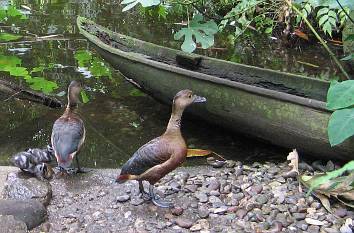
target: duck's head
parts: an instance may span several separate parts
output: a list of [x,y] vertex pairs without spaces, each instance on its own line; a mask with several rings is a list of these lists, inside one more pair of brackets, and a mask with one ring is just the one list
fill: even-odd
[[206,98],[204,97],[198,96],[194,94],[193,95],[193,91],[186,89],[187,90],[182,90],[178,92],[175,96],[173,100],[173,104],[174,108],[180,109],[184,109],[188,106],[194,103],[199,103],[206,102]]
[[80,93],[82,89],[82,86],[80,82],[74,80],[73,82],[72,80],[68,88],[68,105],[72,107],[77,106],[80,102]]

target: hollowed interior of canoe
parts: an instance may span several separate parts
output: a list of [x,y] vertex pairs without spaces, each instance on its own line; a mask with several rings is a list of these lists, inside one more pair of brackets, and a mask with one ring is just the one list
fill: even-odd
[[102,42],[116,49],[141,56],[144,58],[202,73],[211,75],[217,78],[227,79],[233,81],[294,95],[317,100],[325,102],[327,91],[329,87],[329,82],[306,77],[304,76],[292,74],[251,66],[235,63],[194,54],[185,53],[181,51],[160,46],[154,44],[129,37],[118,33],[112,32],[90,21],[81,21],[81,29],[85,30]]

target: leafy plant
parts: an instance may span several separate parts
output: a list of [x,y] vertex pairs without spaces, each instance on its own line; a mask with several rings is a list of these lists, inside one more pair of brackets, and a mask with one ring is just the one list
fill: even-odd
[[323,31],[331,36],[332,36],[332,28],[336,28],[337,16],[336,12],[328,7],[323,7],[317,11],[317,17],[319,26],[321,27]]
[[110,69],[109,68],[103,61],[103,60],[95,56],[93,56],[91,52],[87,50],[78,50],[77,52],[76,50],[74,57],[77,61],[79,67],[85,68],[89,71],[91,75],[97,78],[104,77],[104,76],[109,77],[111,78],[112,74]]
[[[14,25],[15,22],[19,20],[24,20],[28,18],[17,9],[13,6],[9,6],[8,8],[4,8],[0,9],[0,23],[4,23],[10,25]],[[5,32],[0,32],[0,41],[3,42],[13,41],[22,38],[22,35]]]
[[123,12],[131,9],[136,6],[136,5],[140,3],[142,6],[143,7],[148,7],[158,5],[160,4],[160,0],[124,0],[120,3],[123,5],[127,5],[122,9]]
[[178,40],[184,37],[184,41],[181,47],[183,51],[189,52],[193,52],[196,48],[198,43],[200,43],[203,49],[211,47],[214,43],[214,34],[218,33],[218,28],[216,24],[212,19],[202,24],[203,19],[202,15],[199,14],[194,16],[192,20],[189,23],[187,28],[183,28],[174,35],[174,39]]
[[14,41],[19,39],[23,37],[22,35],[15,34],[9,33],[3,32],[5,33],[0,33],[0,41],[3,42]]
[[354,87],[354,80],[349,80],[341,82],[333,81],[328,91],[327,98],[327,107],[331,110],[336,110],[332,114],[329,121],[328,128],[328,132],[329,140],[332,147],[341,143],[348,138],[354,135],[354,123],[353,125],[354,117],[354,99],[353,95]]

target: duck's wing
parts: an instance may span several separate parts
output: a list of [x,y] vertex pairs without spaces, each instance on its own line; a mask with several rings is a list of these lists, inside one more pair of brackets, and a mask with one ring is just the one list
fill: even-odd
[[123,166],[120,175],[140,175],[149,169],[155,166],[163,163],[171,157],[171,153],[168,148],[168,144],[161,136],[152,140],[141,147],[136,151],[133,155]]
[[84,125],[82,120],[77,118],[70,118],[70,120],[67,118],[60,118],[54,123],[53,127],[51,139],[52,145],[56,155],[57,156],[64,160],[67,160],[71,154],[75,155],[81,147],[83,143],[85,135],[85,130]]

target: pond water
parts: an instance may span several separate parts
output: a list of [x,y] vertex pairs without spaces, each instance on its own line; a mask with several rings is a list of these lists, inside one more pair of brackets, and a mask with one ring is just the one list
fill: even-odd
[[[2,4],[13,4],[27,12],[30,7],[29,19],[18,24],[20,32],[26,32],[25,42],[7,43],[0,43],[0,63],[15,61],[17,66],[26,67],[35,81],[47,80],[44,90],[52,93],[64,102],[66,89],[71,80],[82,80],[86,88],[89,102],[80,106],[80,113],[85,122],[87,131],[86,143],[81,153],[80,159],[85,167],[117,167],[123,164],[139,146],[163,132],[169,119],[170,107],[163,105],[136,89],[99,57],[89,43],[79,35],[75,24],[76,16],[81,15],[124,34],[163,45],[178,48],[179,43],[173,40],[171,31],[174,26],[173,21],[165,24],[130,13],[122,13],[118,1],[72,1],[30,1],[2,1]],[[49,143],[52,125],[56,118],[60,116],[63,110],[56,110],[43,106],[13,99],[1,101],[0,110],[0,165],[8,164],[8,158],[15,153],[29,147],[44,147]],[[299,73],[305,73],[320,76],[337,73],[332,64],[328,63],[327,57],[315,44],[312,48],[306,48],[306,54],[294,49],[275,48],[269,42],[246,46],[234,46],[232,50],[220,37],[217,47],[223,47],[227,49],[213,49],[198,52],[213,56],[254,65]],[[287,151],[228,131],[187,115],[183,118],[183,133],[189,147],[193,148],[210,149],[229,158],[253,161],[254,158],[273,159],[285,158]],[[8,72],[1,72],[2,77],[25,86],[29,86],[22,78],[10,76]],[[48,38],[45,40],[34,42],[33,35],[43,36],[50,34],[61,34],[63,39]],[[312,62],[316,56],[316,65],[328,67],[320,70],[295,61]],[[204,163],[205,159],[189,159],[189,164]],[[36,88],[36,83],[32,82],[32,88]],[[328,73],[323,75],[323,70]]]

